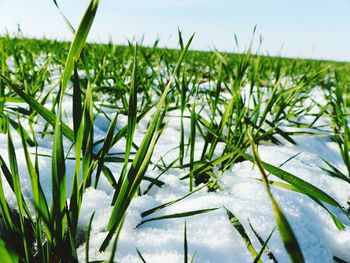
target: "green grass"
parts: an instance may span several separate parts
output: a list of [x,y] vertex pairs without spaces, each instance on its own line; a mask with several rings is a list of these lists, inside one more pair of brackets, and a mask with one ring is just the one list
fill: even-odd
[[[114,189],[113,208],[105,230],[107,235],[100,247],[101,252],[110,249],[109,261],[113,262],[118,247],[117,242],[129,207],[135,196],[148,193],[152,188],[163,186],[162,179],[171,168],[179,168],[186,172],[179,180],[188,180],[188,194],[141,213],[142,220],[138,226],[154,221],[195,216],[222,208],[213,207],[158,216],[151,214],[181,201],[200,190],[221,191],[220,176],[241,161],[248,161],[257,165],[261,174],[259,181],[265,185],[276,220],[276,227],[292,262],[304,262],[303,251],[286,216],[270,190],[275,187],[305,195],[324,208],[340,232],[346,226],[331,212],[337,208],[349,219],[349,212],[324,191],[295,175],[261,160],[257,146],[263,143],[279,144],[294,143],[293,135],[329,136],[338,146],[347,171],[342,171],[325,159],[324,171],[346,183],[350,181],[349,131],[348,125],[349,77],[350,64],[345,63],[260,56],[249,49],[243,54],[189,51],[194,34],[186,41],[179,30],[179,50],[159,49],[156,42],[152,48],[134,45],[121,46],[85,43],[98,7],[98,1],[91,0],[76,32],[64,16],[69,29],[75,33],[71,43],[4,36],[0,37],[0,131],[7,135],[9,160],[5,160],[0,155],[0,208],[4,226],[0,249],[8,262],[77,262],[78,223],[85,190],[89,187],[97,188],[100,179],[103,175]],[[179,113],[180,128],[176,159],[168,163],[162,158],[157,161],[152,158],[158,140],[166,126],[165,119],[175,112]],[[273,260],[277,260],[268,245],[274,229],[265,241],[258,235],[259,229],[247,229],[232,212],[226,209],[228,219],[241,236],[253,261],[262,262],[261,256],[264,252]],[[31,184],[34,212],[29,209],[21,190],[21,179],[13,139],[13,132],[20,136]],[[38,161],[42,157],[52,158],[52,203],[48,203],[41,184]],[[99,113],[111,121],[104,138],[96,141],[94,137],[94,122]],[[328,101],[327,106],[321,106],[315,100],[311,106],[304,103],[315,86],[322,88]],[[44,156],[36,150],[38,136],[53,140],[52,154]],[[135,141],[134,135],[140,121],[145,119],[152,112],[142,142],[138,145]],[[73,101],[73,126],[65,118],[62,102],[67,97]],[[4,178],[16,196],[17,207],[10,207],[4,193]],[[110,153],[113,146],[125,138],[125,149],[121,158]],[[65,168],[68,160],[75,161],[74,179],[68,183]],[[184,234],[184,262],[190,261],[188,235],[185,223]],[[93,216],[91,216],[85,237],[86,247],[86,262],[89,262],[89,240]],[[118,161],[123,167],[120,174],[116,174],[107,164]],[[321,117],[329,118],[332,124],[331,129],[316,124]],[[117,130],[118,117],[124,114],[128,120],[125,126]],[[45,126],[41,132],[33,132],[39,121],[45,121]],[[146,176],[148,168],[160,172],[156,178]],[[204,146],[199,157],[195,155],[196,146],[201,142]],[[65,152],[63,141],[71,142],[71,151]],[[300,120],[301,116],[312,118],[314,122],[306,123]],[[105,109],[113,110],[116,117],[110,118]],[[260,247],[253,247],[252,238],[259,240]],[[150,182],[147,189],[140,189],[143,181]],[[50,72],[58,69],[58,81]],[[137,250],[140,260],[147,262],[141,252]],[[71,194],[66,194],[67,184],[71,184]],[[185,123],[189,123],[189,134],[185,134]],[[50,98],[53,102],[50,109],[46,105]],[[319,107],[319,114],[312,111],[313,107]],[[6,62],[13,59],[13,66],[9,67]],[[203,90],[203,83],[212,83]],[[249,93],[242,91],[249,86]],[[44,62],[37,63],[39,56]],[[31,128],[25,131],[24,124]],[[285,127],[294,129],[288,132]],[[196,260],[193,254],[191,262]]]

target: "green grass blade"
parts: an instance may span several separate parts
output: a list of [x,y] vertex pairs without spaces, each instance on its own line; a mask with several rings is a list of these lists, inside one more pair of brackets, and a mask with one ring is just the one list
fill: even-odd
[[148,222],[161,220],[172,219],[187,217],[193,216],[209,212],[219,209],[217,208],[211,208],[207,209],[195,210],[193,211],[176,213],[157,217],[147,219],[142,221],[135,227],[138,227]]
[[64,94],[68,83],[72,74],[74,67],[75,63],[77,62],[80,57],[81,52],[83,48],[94,19],[97,9],[100,0],[91,0],[89,5],[86,10],[84,15],[75,34],[74,38],[71,44],[68,56],[65,64],[65,68],[64,72],[62,76],[62,85],[61,90],[62,88],[61,94]]
[[65,212],[64,214],[66,199],[66,180],[65,161],[63,145],[62,136],[62,132],[61,111],[62,103],[59,103],[59,109],[57,115],[54,135],[52,155],[52,201],[53,199],[52,208],[52,220],[54,221],[55,239],[58,244],[62,243],[65,230],[64,218]]
[[249,137],[250,143],[252,147],[255,161],[258,167],[265,185],[268,195],[271,201],[278,229],[283,243],[285,248],[288,253],[289,257],[293,263],[300,263],[305,262],[303,255],[298,242],[292,229],[287,219],[273,196],[271,191],[269,187],[269,182],[267,176],[265,172],[264,167],[259,155],[253,139],[249,133]]
[[[239,220],[231,211],[226,208],[225,209],[232,225],[238,232],[244,241],[246,246],[250,253],[253,258],[255,258],[258,256],[258,252],[255,249],[252,243],[243,226]],[[257,262],[262,263],[261,259]]]
[[43,221],[46,225],[47,235],[49,240],[50,240],[51,232],[51,226],[49,222],[51,222],[50,214],[46,199],[39,180],[39,176],[36,169],[35,168],[32,163],[28,150],[26,143],[24,132],[22,125],[21,125],[19,119],[18,122],[20,129],[20,134],[22,141],[22,146],[25,156],[26,163],[27,165],[27,169],[30,176],[32,191],[34,202],[35,207],[37,211],[37,218],[40,217],[38,216],[43,217]]
[[69,21],[63,13],[60,8],[57,2],[57,0],[53,0],[53,1],[55,5],[59,11],[61,15],[64,20],[64,21],[71,32],[73,35],[75,32],[75,31],[73,27]]
[[13,231],[15,230],[15,225],[13,224],[11,210],[10,212],[10,208],[5,197],[3,185],[2,180],[2,175],[0,172],[0,205],[2,218],[4,222],[6,229]]
[[20,262],[20,259],[18,255],[7,248],[6,243],[2,240],[0,240],[0,249],[1,261],[5,263],[15,263],[22,262],[22,259]]
[[158,206],[150,209],[141,213],[141,216],[144,217],[145,217],[162,209],[178,202],[195,193],[199,191],[208,185],[204,185],[200,187],[199,187],[196,189],[179,198],[176,199],[168,202],[164,204]]
[[193,174],[194,168],[194,155],[195,151],[196,133],[196,118],[195,107],[195,103],[192,104],[191,115],[190,136],[190,168],[189,187],[189,188],[191,192],[193,188],[194,176],[194,172]]
[[9,123],[18,133],[22,133],[23,135],[24,140],[32,147],[36,145],[36,144],[33,139],[31,139],[28,133],[23,128],[21,124],[10,118],[8,118]]
[[82,106],[81,89],[79,81],[79,78],[76,65],[75,65],[74,69],[73,80],[73,127],[75,138],[76,138],[80,124],[82,119],[83,111]]
[[97,188],[98,183],[100,175],[103,169],[104,165],[104,160],[106,157],[109,151],[112,144],[112,141],[114,133],[116,126],[118,115],[116,115],[113,119],[109,126],[102,148],[99,155],[97,169],[96,174],[96,178],[94,187]]
[[[327,194],[318,188],[309,183],[302,179],[282,169],[267,163],[261,162],[264,169],[265,170],[279,178],[289,183],[297,188],[301,192],[311,197],[334,206],[342,209],[341,205],[337,201]],[[245,153],[240,153],[244,158],[252,162],[255,160],[252,156]]]
[[[0,79],[1,77],[16,93],[19,96],[25,101],[26,101],[29,106],[39,113],[41,117],[42,117],[50,124],[51,124],[54,128],[56,119],[56,115],[47,109],[36,100],[32,97],[24,92],[21,89],[6,78],[4,76],[0,75]],[[66,138],[73,142],[74,140],[74,134],[73,130],[66,125],[67,124],[62,123],[62,132]]]
[[20,180],[20,178],[18,170],[18,165],[15,151],[10,128],[8,131],[8,146],[9,160],[10,166],[13,182],[14,191],[16,198],[18,209],[20,225],[20,230],[22,237],[23,245],[23,249],[26,261],[30,262],[31,258],[30,251],[31,253],[30,245],[28,242],[26,232],[25,218],[24,213],[25,215],[24,206],[24,201],[22,195]]
[[125,217],[123,217],[121,223],[118,227],[117,232],[116,230],[115,240],[114,240],[111,252],[110,257],[109,263],[114,263],[114,260],[117,249],[117,245],[119,237],[120,234],[123,226]]
[[[251,223],[249,221],[249,225],[254,234],[259,241],[262,246],[264,246],[265,243],[265,249],[264,249],[272,263],[278,263],[277,259],[276,258],[272,252],[271,251],[267,244],[268,243],[261,238],[261,237],[253,227]],[[275,228],[274,228],[272,232],[274,232]]]
[[[325,206],[322,202],[312,197],[309,197],[318,204],[324,209],[325,209],[335,224],[339,231],[340,230],[344,230],[345,228],[344,224]],[[291,185],[279,182],[277,182],[269,181],[269,184],[275,186],[300,193],[302,193],[300,190],[295,187]]]
[[137,253],[143,263],[147,263],[139,250],[136,248]]
[[125,177],[127,171],[128,161],[130,154],[132,144],[137,120],[137,64],[137,45],[135,46],[134,57],[132,75],[129,99],[128,114],[128,120],[126,136],[125,157],[125,161],[121,175],[118,181],[117,189],[119,189]]
[[261,259],[260,259],[267,246],[268,243],[271,237],[274,232],[275,228],[271,231],[271,232],[267,239],[266,240],[263,244],[258,254],[254,260],[253,263],[262,262]]
[[186,222],[185,220],[184,229],[184,263],[188,263],[188,248],[187,235],[187,231]]
[[333,177],[338,178],[346,182],[350,183],[350,179],[343,173],[333,165],[329,162],[326,160],[322,158],[322,159],[328,166],[331,170],[324,168],[320,168],[323,170],[328,174]]
[[95,214],[95,213],[94,211],[90,218],[87,231],[86,235],[85,250],[85,262],[88,263],[89,263],[89,249],[90,235],[92,224],[93,219]]

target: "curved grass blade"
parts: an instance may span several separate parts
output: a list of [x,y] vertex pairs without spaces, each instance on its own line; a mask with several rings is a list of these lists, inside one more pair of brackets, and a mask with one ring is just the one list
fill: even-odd
[[178,202],[182,200],[196,192],[200,191],[202,189],[208,185],[206,184],[192,191],[181,197],[166,203],[150,209],[141,213],[141,216],[144,217],[145,217],[162,209]]
[[[243,226],[239,220],[231,211],[226,208],[225,209],[232,225],[238,232],[244,241],[246,246],[250,253],[253,258],[256,259],[258,255],[258,252],[257,252],[252,244],[252,243]],[[261,259],[257,262],[262,263]]]
[[271,201],[278,229],[283,243],[286,250],[290,258],[293,263],[300,263],[305,262],[303,255],[298,242],[294,233],[287,219],[274,198],[271,191],[269,187],[269,182],[267,176],[265,172],[264,167],[259,155],[253,139],[250,133],[248,133],[251,146],[253,150],[254,160],[258,167],[263,180],[269,197]]
[[69,21],[63,13],[59,6],[57,2],[57,0],[53,0],[53,1],[55,5],[59,11],[67,26],[70,30],[73,35],[75,32],[74,28],[73,27]]
[[[310,198],[318,204],[324,209],[325,209],[335,224],[338,230],[344,230],[345,228],[344,224],[325,206],[322,202],[314,198],[310,197]],[[300,190],[295,187],[291,185],[280,182],[269,181],[269,184],[275,186],[286,189],[292,191],[300,193],[302,193]]]
[[209,212],[219,209],[220,208],[208,208],[210,209],[193,210],[195,211],[184,212],[167,215],[161,216],[156,217],[147,219],[142,221],[135,227],[138,227],[148,222],[160,220],[171,219],[187,217],[193,216]]
[[275,230],[275,227],[271,232],[267,239],[266,240],[263,244],[258,254],[254,260],[253,263],[262,262],[260,259],[263,253],[267,247],[267,245],[271,237]]
[[102,171],[104,175],[109,182],[113,188],[116,188],[117,184],[117,182],[113,174],[110,169],[106,166],[104,165],[102,169]]
[[320,168],[323,170],[328,174],[333,177],[338,178],[346,182],[350,183],[350,179],[343,173],[333,165],[329,162],[326,160],[322,158],[322,159],[328,166],[331,170],[324,168]]
[[[271,251],[267,244],[268,243],[261,238],[261,237],[253,227],[249,220],[248,219],[249,225],[250,227],[256,237],[261,245],[262,245],[266,244],[264,249],[272,263],[278,263],[277,259]],[[272,232],[274,232],[275,228],[274,228]]]
[[[341,205],[337,201],[327,194],[318,188],[309,183],[302,179],[282,169],[267,163],[261,161],[261,164],[264,169],[265,170],[279,178],[289,183],[295,187],[301,192],[309,196],[339,208],[342,209]],[[250,155],[245,153],[240,152],[240,155],[247,160],[254,162],[254,158]]]
[[[16,93],[19,96],[25,101],[26,101],[29,106],[39,113],[41,117],[42,117],[49,123],[54,127],[55,126],[56,116],[55,114],[47,109],[41,104],[32,97],[24,92],[18,86],[14,84],[4,76],[0,75],[0,79],[1,77]],[[63,123],[62,124],[62,132],[66,138],[67,138],[71,141],[74,142],[74,133],[72,129],[67,125]]]
[[84,15],[75,34],[74,38],[71,44],[67,59],[65,65],[65,69],[62,78],[61,94],[64,94],[68,83],[72,74],[74,67],[75,63],[77,62],[80,57],[81,52],[84,46],[95,16],[99,2],[99,0],[91,0],[89,5],[86,10]]
[[8,118],[8,120],[12,127],[19,133],[23,133],[23,137],[26,142],[27,143],[32,147],[36,145],[36,144],[33,139],[31,139],[28,133],[23,128],[21,124],[10,118]]

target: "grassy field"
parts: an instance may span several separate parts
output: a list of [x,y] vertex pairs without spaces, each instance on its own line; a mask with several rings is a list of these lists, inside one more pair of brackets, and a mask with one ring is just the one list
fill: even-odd
[[[316,218],[301,217],[289,221],[289,211],[281,196],[292,199],[298,195],[313,206],[337,232],[349,233],[350,170],[348,113],[350,64],[346,63],[261,56],[248,48],[244,54],[230,54],[215,52],[188,51],[192,38],[184,40],[179,31],[179,50],[160,49],[155,41],[153,48],[134,45],[84,44],[98,5],[92,0],[72,43],[5,36],[0,37],[0,123],[1,137],[0,166],[1,254],[6,262],[69,262],[102,260],[113,262],[118,261],[118,241],[125,223],[130,229],[129,210],[135,199],[152,198],[160,202],[141,208],[131,231],[137,231],[150,224],[172,219],[181,223],[183,262],[200,260],[200,251],[194,254],[190,247],[191,236],[184,220],[206,216],[212,221],[221,211],[241,243],[247,262],[277,261],[308,262],[324,262],[320,259],[309,253],[303,235],[295,230],[294,222],[298,219],[301,226]],[[171,209],[198,194],[209,197],[227,193],[227,178],[239,174],[241,167],[248,164],[255,169],[249,177],[249,184],[258,185],[259,192],[246,193],[251,196],[265,194],[260,204],[266,204],[273,215],[269,230],[250,223],[246,214],[239,215],[224,202],[218,205],[187,206],[191,209]],[[94,189],[106,191],[109,211],[103,219],[102,238],[97,240],[93,234],[94,213],[86,213],[85,202],[95,202],[84,197]],[[333,147],[332,155],[324,154],[316,148],[312,149],[317,157],[315,174],[298,174],[298,162],[293,164],[294,169],[285,169],[286,165],[300,158],[303,151],[298,145],[312,141]],[[182,188],[162,200],[157,199],[156,193],[168,185],[169,175],[175,176]],[[344,249],[329,248],[330,257],[324,261],[346,262],[350,257]],[[293,149],[294,153],[283,160],[276,149]],[[142,251],[137,249],[133,252],[140,262],[148,262]],[[274,239],[286,252],[274,251],[269,238]],[[322,228],[323,221],[315,222]],[[197,226],[193,220],[191,227]]]

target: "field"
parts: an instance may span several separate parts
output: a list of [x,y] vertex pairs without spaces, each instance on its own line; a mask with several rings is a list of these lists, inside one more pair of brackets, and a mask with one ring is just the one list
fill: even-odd
[[266,262],[350,262],[350,169],[348,111],[350,88],[350,63],[261,56],[250,47],[242,54],[190,51],[192,37],[185,40],[179,31],[179,50],[159,48],[157,40],[152,47],[137,46],[134,42],[126,46],[85,43],[97,6],[92,1],[71,43],[42,39],[28,39],[21,36],[1,36],[0,41],[0,212],[0,251],[4,262]]

